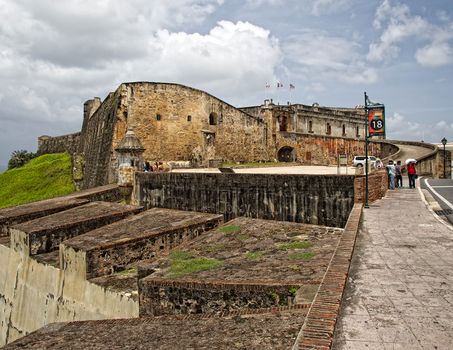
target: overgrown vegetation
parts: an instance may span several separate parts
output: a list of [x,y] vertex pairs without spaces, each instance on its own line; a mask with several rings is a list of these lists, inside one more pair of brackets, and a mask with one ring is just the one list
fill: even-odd
[[298,241],[296,242],[284,243],[276,244],[277,249],[283,250],[298,249],[303,249],[308,248],[312,246],[312,243],[307,241]]
[[47,154],[33,159],[23,166],[18,168],[14,168],[0,174],[0,208],[17,205],[64,195],[74,192],[75,188],[72,180],[71,161],[70,156],[66,153],[61,154]]
[[223,226],[218,228],[218,231],[224,233],[233,233],[238,232],[242,229],[241,228],[240,226],[232,225],[226,225],[228,226]]
[[292,253],[288,255],[288,258],[292,260],[308,260],[315,256],[315,253],[311,252],[301,252],[299,253]]
[[207,258],[203,257],[194,257],[192,253],[185,251],[175,251],[170,254],[170,267],[167,276],[171,278],[180,277],[194,273],[202,271],[210,270],[221,266],[222,262],[216,259]]
[[23,166],[27,163],[32,159],[36,157],[36,154],[32,152],[29,152],[25,150],[16,150],[12,152],[11,157],[8,163],[8,169],[18,168]]

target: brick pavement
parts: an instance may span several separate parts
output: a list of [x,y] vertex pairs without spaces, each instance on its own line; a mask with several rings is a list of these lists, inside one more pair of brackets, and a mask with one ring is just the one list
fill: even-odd
[[426,205],[419,190],[400,189],[393,191],[389,191],[386,197],[372,204],[363,213],[363,223],[358,236],[339,320],[336,327],[333,348],[337,350],[370,349],[453,349],[453,272],[451,268],[453,264],[453,228],[436,218]]

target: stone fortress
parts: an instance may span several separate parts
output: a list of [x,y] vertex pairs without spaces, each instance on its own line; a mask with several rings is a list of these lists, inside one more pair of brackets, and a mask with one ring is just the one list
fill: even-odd
[[[350,160],[355,155],[364,153],[363,142],[365,127],[364,108],[330,108],[298,104],[278,106],[267,100],[262,106],[236,108],[203,91],[177,84],[139,82],[122,84],[102,101],[98,97],[85,103],[82,129],[79,133],[57,137],[43,136],[39,138],[38,153],[69,151],[74,157],[76,169],[76,180],[83,189],[117,181],[118,158],[115,150],[128,128],[132,129],[145,148],[144,155],[145,160],[156,161],[190,161],[193,166],[207,166],[218,160],[231,162],[270,161],[295,161],[309,165],[316,164],[323,165],[336,164],[338,154],[348,154]],[[372,152],[380,153],[381,144],[374,144]]]
[[[146,349],[203,348],[235,349],[329,349],[361,217],[364,177],[355,175],[297,175],[269,174],[142,172],[142,161],[190,162],[194,166],[218,165],[225,161],[239,162],[273,160],[326,165],[336,164],[338,154],[363,154],[364,112],[360,109],[337,109],[300,105],[275,105],[269,100],[263,106],[236,108],[204,92],[177,84],[153,83],[124,83],[103,101],[96,98],[85,103],[82,129],[79,133],[55,137],[39,137],[39,153],[68,151],[73,156],[74,180],[82,190],[67,196],[0,210],[0,345],[7,344],[4,349],[87,349]],[[381,198],[387,190],[386,171],[376,171],[369,177],[370,201]],[[399,152],[398,147],[382,139],[371,144],[371,152],[383,158]],[[428,147],[426,170],[433,169],[434,150]]]

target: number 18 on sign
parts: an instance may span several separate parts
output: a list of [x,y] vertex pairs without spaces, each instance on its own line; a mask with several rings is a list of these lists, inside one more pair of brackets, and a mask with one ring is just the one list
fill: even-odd
[[380,107],[381,108],[372,108],[368,110],[368,128],[369,136],[385,136],[385,112],[384,108]]

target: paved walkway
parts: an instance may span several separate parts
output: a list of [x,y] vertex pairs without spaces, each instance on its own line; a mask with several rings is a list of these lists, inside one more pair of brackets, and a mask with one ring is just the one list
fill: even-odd
[[358,236],[340,317],[336,329],[333,349],[374,349],[453,349],[453,231],[451,227],[439,221],[427,208],[421,197],[419,190],[399,189],[388,193],[386,197],[372,204],[369,209],[364,209],[363,223]]

